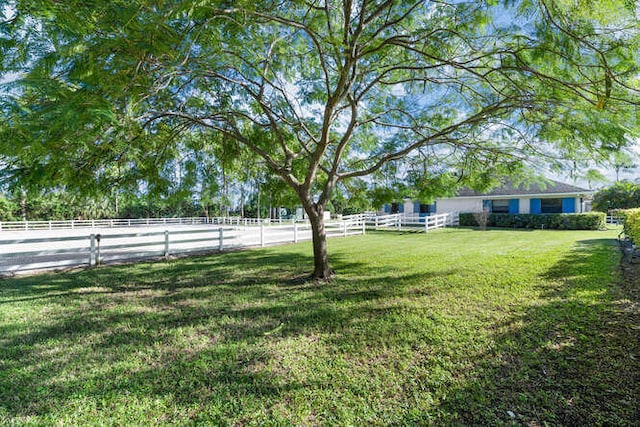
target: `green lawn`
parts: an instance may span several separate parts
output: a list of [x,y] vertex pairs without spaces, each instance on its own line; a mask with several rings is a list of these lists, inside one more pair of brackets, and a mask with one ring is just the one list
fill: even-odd
[[310,243],[184,259],[5,280],[0,282],[0,424],[227,424],[231,425],[408,424],[639,425],[640,366],[637,282],[622,279],[615,231],[604,232],[467,230],[455,229],[423,234],[372,233],[368,236],[329,240],[330,257],[339,277],[326,285],[303,281],[312,264]]

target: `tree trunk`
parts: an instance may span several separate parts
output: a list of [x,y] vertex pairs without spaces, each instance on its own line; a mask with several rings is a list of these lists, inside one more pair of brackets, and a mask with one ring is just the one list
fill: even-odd
[[243,218],[245,217],[244,208],[244,199],[245,201],[244,194],[244,188],[242,185],[241,190],[240,209],[240,217]]
[[26,192],[24,188],[21,188],[21,203],[20,201],[21,209],[21,213],[22,221],[27,221],[27,196]]
[[326,280],[331,279],[332,272],[329,266],[327,247],[327,239],[323,216],[324,212],[324,208],[315,206],[311,207],[305,208],[311,224],[312,230],[312,237],[314,256],[314,271],[312,275],[313,279]]
[[257,183],[257,211],[256,218],[260,219],[261,217],[261,190],[260,185],[261,184]]

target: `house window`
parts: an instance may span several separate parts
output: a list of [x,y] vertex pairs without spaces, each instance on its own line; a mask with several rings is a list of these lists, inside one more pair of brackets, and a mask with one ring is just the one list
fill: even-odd
[[548,199],[541,199],[541,213],[545,214],[546,213],[563,213],[563,203],[561,198],[550,198]]
[[395,214],[400,213],[400,204],[398,203],[392,203],[391,206],[391,214]]
[[420,204],[419,209],[419,213],[424,214],[432,213],[435,212],[435,204]]
[[505,200],[499,199],[501,200],[492,200],[491,207],[492,205],[491,212],[494,213],[509,213],[509,200],[507,199],[503,199]]

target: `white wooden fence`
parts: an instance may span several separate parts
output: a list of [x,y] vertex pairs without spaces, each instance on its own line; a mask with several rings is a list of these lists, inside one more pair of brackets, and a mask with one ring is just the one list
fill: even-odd
[[[98,264],[152,257],[166,257],[177,254],[270,245],[311,239],[312,234],[310,224],[293,222],[285,225],[268,225],[232,227],[177,227],[163,230],[139,229],[135,232],[121,233],[114,233],[110,230],[93,230],[89,235],[80,230],[61,230],[48,237],[26,237],[21,233],[9,233],[13,237],[0,240],[0,273],[5,275],[32,271],[83,266],[94,266]],[[327,237],[342,237],[365,234],[365,221],[350,219],[326,224]]]
[[[230,249],[310,240],[312,235],[310,223],[291,221],[277,225],[269,224],[265,219],[233,218],[171,218],[127,220],[116,219],[85,221],[55,221],[3,222],[0,237],[0,275],[41,270],[82,266],[152,257],[160,257],[192,252]],[[398,214],[380,216],[370,213],[343,217],[340,221],[329,222],[325,225],[328,237],[346,236],[364,234],[366,228],[383,229],[416,229],[426,231],[459,224],[459,214],[443,214],[423,217]],[[133,227],[125,232],[119,233],[115,230],[119,227]],[[31,238],[31,232],[38,233]]]
[[606,217],[606,224],[615,225],[620,225],[624,223],[624,218],[620,215],[614,215],[608,214]]
[[[292,220],[231,217],[186,217],[184,218],[154,218],[120,219],[76,220],[30,221],[0,221],[0,231],[20,231],[43,230],[124,228],[152,226],[175,225],[204,225],[208,224],[238,226],[256,226],[262,224],[283,224],[292,223]],[[459,224],[459,213],[434,215],[425,217],[415,216],[406,216],[402,214],[395,214],[380,216],[370,211],[369,213],[346,216],[341,219],[345,221],[366,221],[367,226],[376,228],[393,227],[410,227],[423,226],[426,230]],[[613,221],[613,216],[607,219]]]
[[409,215],[399,214],[384,215],[368,214],[362,214],[345,217],[346,219],[361,220],[365,221],[367,227],[376,229],[395,228],[401,228],[424,229],[425,232],[435,229],[450,226],[459,226],[459,213],[455,212],[428,216]]
[[116,228],[167,225],[191,225],[206,224],[229,225],[254,225],[276,223],[280,224],[290,222],[290,221],[279,219],[274,220],[269,219],[230,217],[187,217],[183,218],[149,218],[125,219],[72,220],[36,221],[0,221],[0,231],[15,231],[71,229],[92,228],[90,229],[103,228]]

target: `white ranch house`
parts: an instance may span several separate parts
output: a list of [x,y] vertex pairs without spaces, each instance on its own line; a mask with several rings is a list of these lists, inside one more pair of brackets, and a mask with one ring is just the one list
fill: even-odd
[[507,183],[500,187],[488,192],[481,193],[468,189],[462,189],[456,197],[437,199],[433,204],[426,204],[406,198],[401,202],[384,205],[382,212],[387,213],[402,213],[408,216],[426,216],[453,212],[466,213],[480,212],[487,208],[492,213],[525,214],[568,213],[581,213],[590,211],[590,201],[593,191],[552,180],[547,180],[546,184],[521,184],[517,186]]

